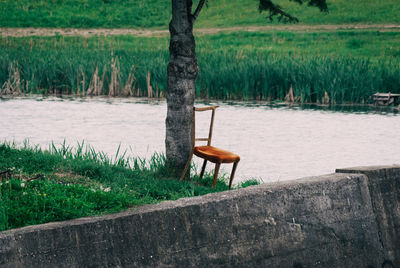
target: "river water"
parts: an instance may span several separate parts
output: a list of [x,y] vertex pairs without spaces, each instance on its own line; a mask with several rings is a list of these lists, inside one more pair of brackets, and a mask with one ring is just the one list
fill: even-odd
[[[213,136],[213,145],[236,153],[241,156],[235,182],[251,178],[257,178],[265,182],[293,179],[309,176],[333,173],[336,168],[370,165],[388,165],[400,163],[400,114],[392,112],[359,109],[342,107],[340,111],[258,104],[242,103],[237,104],[216,103],[220,106],[216,113]],[[111,98],[75,99],[41,98],[22,98],[0,99],[0,141],[14,141],[20,144],[28,138],[30,143],[47,149],[50,143],[61,144],[65,140],[67,144],[75,146],[82,141],[111,156],[115,155],[118,146],[127,151],[127,155],[148,158],[155,152],[164,153],[166,101],[153,101]],[[197,128],[207,131],[198,131],[205,136],[208,129],[208,117],[204,114],[200,115]],[[229,174],[231,165],[223,165],[223,170]],[[208,171],[214,166],[208,165]]]

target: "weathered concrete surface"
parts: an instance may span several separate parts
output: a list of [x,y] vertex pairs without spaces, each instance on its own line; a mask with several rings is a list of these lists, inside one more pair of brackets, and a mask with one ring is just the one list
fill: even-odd
[[27,227],[0,233],[0,267],[181,267],[381,267],[384,263],[398,268],[399,246],[399,182],[400,166],[370,169],[342,169],[340,173],[303,179],[294,181],[266,184],[249,188],[193,198],[188,198],[142,207],[137,210],[110,215]]
[[400,267],[400,166],[380,166],[378,167],[359,167],[343,169],[339,169],[335,172],[350,173],[358,173],[365,174],[368,178],[368,184],[374,213],[376,217],[376,221],[378,225],[379,235],[380,241],[384,250],[386,260],[393,260],[393,265],[396,267]]

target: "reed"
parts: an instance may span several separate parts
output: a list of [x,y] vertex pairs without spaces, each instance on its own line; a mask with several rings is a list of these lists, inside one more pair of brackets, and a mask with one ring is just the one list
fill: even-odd
[[[247,52],[244,59],[241,53],[236,54],[236,58],[225,53],[209,55],[200,65],[201,71],[199,81],[201,86],[199,95],[212,97],[220,99],[259,100],[283,100],[292,87],[294,97],[301,103],[325,103],[328,97],[331,103],[370,103],[370,96],[377,91],[400,92],[400,69],[397,61],[382,62],[376,65],[365,59],[345,58],[315,56],[287,58],[273,55]],[[215,73],[215,67],[219,63],[219,71]]]
[[[8,71],[8,78],[0,88],[0,95],[4,94],[5,95],[10,95],[8,94],[17,95],[21,94],[21,77],[19,68],[18,63],[17,61],[14,61],[10,63]],[[27,80],[26,88],[28,89],[29,82]]]
[[[203,36],[198,37],[198,50],[199,74],[196,87],[196,97],[226,100],[254,100],[283,101],[292,87],[293,100],[302,103],[371,103],[370,96],[378,91],[400,93],[400,60],[397,47],[400,33],[349,32],[329,33],[302,33],[263,32],[265,33],[244,33]],[[0,38],[0,84],[2,88],[2,94],[19,93],[58,94],[126,96],[149,97],[163,97],[166,89],[166,68],[168,60],[168,39],[163,37],[155,38],[120,37],[66,38],[62,37],[44,38]],[[355,49],[353,39],[360,40]]]

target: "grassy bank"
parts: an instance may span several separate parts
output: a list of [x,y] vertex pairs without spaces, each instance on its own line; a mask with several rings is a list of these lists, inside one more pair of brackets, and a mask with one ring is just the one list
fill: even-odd
[[[171,15],[171,0],[59,0],[55,1],[39,0],[1,0],[0,5],[0,27],[61,27],[94,28],[99,27],[112,28],[116,27],[151,28],[167,28]],[[330,13],[321,13],[315,8],[309,8],[297,4],[293,1],[283,0],[275,0],[282,6],[291,13],[296,15],[303,24],[335,24],[358,23],[366,24],[377,23],[400,23],[400,7],[397,0],[383,0],[377,1],[355,0],[351,1],[339,0],[331,0],[327,1]],[[269,23],[266,19],[266,14],[258,12],[258,0],[214,0],[209,2],[208,7],[203,10],[195,27],[224,27],[246,25],[264,25]],[[198,1],[194,1],[195,6]]]
[[[321,102],[327,93],[330,103],[369,103],[371,94],[378,91],[385,92],[400,93],[400,32],[352,31],[320,32],[284,32],[268,31],[260,32],[223,33],[212,35],[201,35],[196,38],[200,73],[198,77],[196,91],[197,97],[238,100],[258,99],[267,100],[283,100],[291,87],[298,102]],[[50,94],[55,93],[85,95],[163,96],[166,84],[166,67],[168,60],[168,37],[140,37],[124,36],[102,37],[56,37],[0,38],[0,85],[3,93],[16,92]]]
[[[164,161],[162,156],[156,155],[147,162],[139,159],[132,159],[124,158],[123,155],[112,160],[102,153],[98,153],[91,149],[85,152],[82,145],[78,146],[75,150],[65,145],[58,148],[53,147],[48,151],[26,146],[20,150],[7,144],[0,144],[0,231],[28,225],[64,220],[86,216],[110,213],[134,207],[139,205],[155,203],[165,200],[173,200],[184,197],[196,196],[214,192],[225,191],[228,187],[221,177],[215,189],[210,188],[212,181],[212,177],[208,175],[202,180],[195,176],[190,182],[180,182],[174,178],[170,178],[164,167]],[[240,187],[257,184],[256,180],[243,183]]]

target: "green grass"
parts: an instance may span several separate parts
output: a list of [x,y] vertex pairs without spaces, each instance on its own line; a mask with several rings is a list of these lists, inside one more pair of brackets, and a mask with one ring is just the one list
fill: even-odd
[[[300,24],[316,25],[321,24],[349,24],[358,23],[363,24],[400,23],[400,8],[396,0],[373,1],[374,0],[355,0],[351,1],[341,0],[327,0],[329,13],[322,13],[316,8],[311,8],[304,5],[299,5],[293,1],[283,0],[276,0],[275,2],[280,4],[287,11],[291,14],[296,16],[300,20]],[[259,26],[269,24],[265,19],[266,14],[257,12],[259,0],[248,0],[244,1],[234,0],[220,0],[218,1],[210,1],[209,8],[204,10],[199,19],[197,27],[217,27],[238,26],[257,25]],[[271,24],[279,24],[276,21]]]
[[[196,91],[197,97],[230,100],[244,100],[259,99],[272,101],[283,100],[292,84],[297,101],[304,103],[308,102],[319,103],[327,91],[332,103],[371,103],[370,96],[378,91],[385,92],[400,93],[400,32],[353,31],[317,32],[282,32],[276,31],[223,33],[212,35],[201,35],[196,37],[199,67],[199,76],[197,80]],[[65,94],[82,94],[82,87],[86,92],[97,66],[101,77],[105,68],[104,84],[102,94],[108,94],[111,71],[110,65],[113,58],[118,61],[119,69],[117,76],[120,82],[119,91],[121,95],[130,72],[135,76],[132,91],[134,96],[147,96],[146,73],[150,72],[152,86],[157,96],[165,95],[166,79],[166,67],[169,59],[168,48],[168,37],[140,37],[124,36],[102,37],[48,37],[0,38],[0,86],[12,81],[14,71],[10,68],[11,64],[19,70],[20,88],[22,92],[29,93],[51,94],[56,91]]]
[[[167,29],[171,14],[171,0],[40,0],[0,0],[0,27],[65,27],[94,28],[98,27],[115,28],[125,27],[130,28],[162,28]],[[335,24],[358,23],[368,24],[375,23],[400,23],[400,7],[397,0],[354,0],[350,1],[342,0],[327,0],[330,13],[321,13],[315,8],[309,8],[287,0],[275,0],[281,5],[286,8],[289,13],[296,15],[303,24]],[[195,27],[222,27],[252,25],[264,25],[269,23],[266,19],[266,14],[258,12],[258,0],[212,0],[203,10]],[[195,8],[198,1],[194,1]]]
[[[163,156],[155,154],[149,161],[127,158],[123,155],[118,155],[112,160],[103,153],[99,153],[90,148],[85,152],[83,143],[74,149],[63,144],[60,148],[53,147],[48,150],[44,150],[26,145],[22,148],[17,148],[13,145],[2,143],[0,147],[0,231],[34,224],[71,219],[86,216],[111,213],[141,205],[155,203],[165,200],[175,200],[179,198],[196,196],[228,190],[225,176],[220,177],[215,189],[211,189],[212,177],[207,173],[202,181],[196,175],[189,181],[180,182],[175,178],[171,177],[165,168]],[[237,187],[245,187],[259,183],[254,180],[250,180]]]
[[44,0],[12,0],[6,1],[2,0],[0,3],[0,25],[3,27],[71,27],[84,28],[103,27],[107,28],[118,27],[142,27],[146,28],[159,27],[166,27],[169,15],[170,17],[169,0],[74,0],[54,0],[50,1]]

